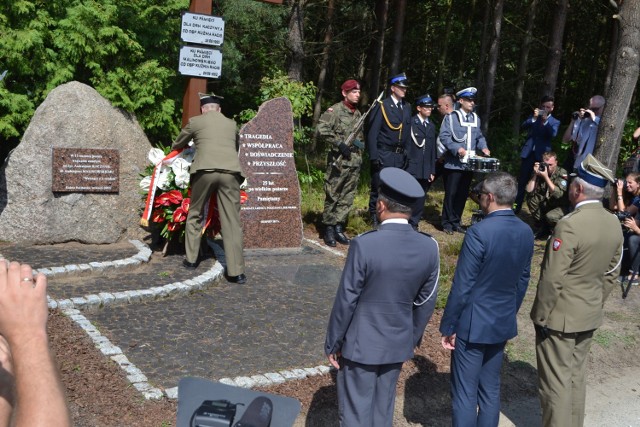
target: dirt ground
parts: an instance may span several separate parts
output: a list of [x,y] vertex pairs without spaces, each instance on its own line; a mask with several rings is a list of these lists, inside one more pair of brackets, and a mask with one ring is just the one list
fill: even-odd
[[[117,365],[101,354],[82,330],[61,314],[55,311],[50,314],[49,331],[53,350],[58,361],[75,426],[175,426],[177,405],[175,401],[164,400],[157,402],[147,401],[129,384]],[[394,424],[398,426],[437,426],[450,425],[449,370],[449,354],[441,346],[437,328],[442,311],[436,311],[425,333],[423,343],[413,359],[405,364],[399,381]],[[597,397],[621,392],[607,389],[619,384],[611,379],[637,378],[640,365],[636,354],[640,340],[640,289],[634,287],[625,301],[617,289],[607,301],[605,325],[596,333],[589,363],[589,392]],[[533,330],[528,315],[534,296],[544,242],[538,241],[536,247],[531,285],[519,315],[520,335],[508,344],[506,359],[503,366],[502,385],[503,416],[500,426],[539,426],[539,407],[537,403],[534,340]],[[294,381],[264,389],[270,392],[296,398],[302,402],[302,411],[294,426],[337,426],[337,409],[335,384],[331,373],[323,376]],[[587,425],[602,425],[596,419],[611,401],[599,398],[588,406]],[[442,248],[448,245],[458,245],[462,235],[447,236],[424,221],[421,226],[436,237]],[[640,407],[637,389],[624,390],[636,404],[635,409]],[[319,235],[312,226],[304,230],[307,238],[319,241]],[[640,425],[640,413],[637,424],[608,423],[610,425]]]

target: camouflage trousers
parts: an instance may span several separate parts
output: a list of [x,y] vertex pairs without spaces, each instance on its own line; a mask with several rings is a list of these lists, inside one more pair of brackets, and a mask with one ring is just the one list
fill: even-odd
[[569,206],[556,206],[552,204],[543,195],[536,193],[527,195],[527,204],[533,218],[537,221],[545,221],[551,228],[555,227],[556,223],[571,210]]
[[338,152],[331,150],[327,156],[327,167],[324,184],[325,198],[322,222],[326,225],[335,225],[339,223],[346,223],[351,208],[353,203],[359,179],[360,170],[362,163],[362,156],[358,153],[351,153],[351,160],[343,159]]

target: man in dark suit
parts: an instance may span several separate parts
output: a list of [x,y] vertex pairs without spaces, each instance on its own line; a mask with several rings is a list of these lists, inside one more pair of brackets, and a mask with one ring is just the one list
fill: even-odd
[[190,119],[173,144],[172,149],[184,148],[192,138],[197,152],[190,167],[191,200],[185,230],[185,240],[186,257],[183,261],[183,266],[194,269],[197,265],[202,233],[202,217],[205,205],[214,192],[217,196],[217,201],[220,214],[221,231],[227,266],[226,276],[230,282],[242,284],[246,282],[243,253],[242,232],[240,217],[240,185],[244,179],[240,167],[236,134],[236,123],[221,113],[221,97],[205,95],[200,100],[202,114]]
[[409,139],[409,130],[411,119],[411,105],[404,100],[408,86],[406,74],[402,73],[391,78],[389,82],[390,86],[390,96],[381,101],[371,112],[368,132],[366,140],[371,166],[371,185],[369,205],[369,210],[374,228],[379,223],[376,214],[376,202],[380,183],[379,174],[382,169],[388,167],[394,167],[404,169],[406,165],[406,149]]
[[542,420],[545,427],[582,426],[584,422],[586,385],[586,362],[594,332],[602,323],[604,314],[603,305],[611,290],[616,286],[622,257],[623,237],[618,219],[602,206],[601,199],[606,188],[614,179],[612,173],[589,153],[578,167],[577,173],[569,187],[569,199],[575,209],[559,221],[547,243],[536,294],[531,314],[536,331],[536,348],[539,390],[543,416]]
[[[426,94],[417,99],[416,106],[418,113],[412,118],[410,130],[410,140],[407,146],[408,165],[406,170],[418,181],[425,193],[427,192],[435,178],[437,154],[436,145],[436,127],[430,117],[434,107],[434,103],[430,95]],[[424,208],[425,197],[421,197],[414,207],[409,223],[417,230]]]
[[527,137],[520,154],[521,160],[520,172],[518,182],[518,191],[515,202],[514,209],[517,215],[520,212],[525,195],[525,188],[530,178],[534,163],[542,161],[543,154],[552,150],[552,140],[557,134],[560,125],[560,121],[552,116],[554,105],[554,98],[549,96],[544,96],[540,101],[540,105],[533,110],[533,114],[522,123],[521,130],[527,130]]
[[424,194],[421,187],[411,175],[399,168],[384,168],[380,174],[380,191],[376,207],[381,223],[378,229],[359,236],[351,241],[346,262],[329,321],[325,345],[325,352],[330,362],[338,371],[337,382],[340,422],[342,426],[357,427],[392,426],[396,386],[402,363],[413,356],[413,349],[420,344],[425,328],[435,307],[439,269],[439,253],[437,243],[430,235],[415,232],[408,223],[413,203]]
[[503,171],[490,174],[477,188],[480,206],[485,214],[485,218],[468,229],[463,242],[452,285],[440,326],[443,348],[451,350],[451,390],[453,410],[453,426],[497,426],[500,412],[500,371],[506,342],[517,335],[516,315],[524,297],[529,282],[534,243],[533,234],[529,226],[516,217],[511,208],[517,192],[515,178]]

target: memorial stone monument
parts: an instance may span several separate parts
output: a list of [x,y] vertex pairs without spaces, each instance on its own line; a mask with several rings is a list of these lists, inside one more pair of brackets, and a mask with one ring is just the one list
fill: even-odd
[[245,249],[270,248],[300,248],[302,244],[302,224],[300,207],[301,197],[293,153],[293,115],[290,101],[283,97],[267,101],[260,106],[257,116],[242,127],[239,133],[240,149],[239,155],[243,173],[248,181],[248,201],[241,207],[241,216],[243,227]]
[[113,243],[124,238],[142,238],[146,233],[138,225],[142,202],[139,187],[140,173],[144,171],[147,154],[151,146],[143,131],[133,116],[114,107],[91,87],[78,82],[70,82],[54,89],[36,111],[20,143],[0,168],[0,240],[21,243],[49,244],[73,241],[95,244]]

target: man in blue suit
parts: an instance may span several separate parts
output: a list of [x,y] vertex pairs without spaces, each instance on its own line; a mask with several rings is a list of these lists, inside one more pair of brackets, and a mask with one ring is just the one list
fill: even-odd
[[465,236],[451,289],[440,326],[443,348],[451,350],[451,390],[453,410],[453,426],[498,426],[500,411],[500,371],[506,342],[517,335],[516,315],[528,287],[534,243],[533,234],[529,226],[516,217],[511,208],[516,194],[516,179],[503,171],[489,174],[477,188],[479,203],[486,216],[482,221],[470,227]]
[[406,150],[409,139],[411,116],[411,104],[404,100],[408,87],[408,82],[405,72],[392,77],[389,81],[390,89],[390,96],[378,103],[371,113],[369,119],[369,127],[366,140],[370,162],[371,184],[369,204],[369,210],[374,228],[378,223],[376,212],[376,204],[380,182],[379,174],[382,169],[388,167],[405,168],[407,159]]
[[349,427],[392,427],[397,380],[403,363],[412,357],[414,348],[419,346],[426,326],[435,308],[439,270],[439,254],[437,242],[429,235],[415,232],[408,222],[414,202],[425,193],[416,180],[405,171],[397,168],[384,168],[379,175],[381,183],[376,208],[381,223],[378,229],[361,235],[351,241],[347,258],[329,321],[325,344],[325,352],[330,362],[338,371],[337,384],[340,426]]
[[545,96],[541,98],[539,107],[533,110],[533,115],[526,119],[521,126],[521,130],[527,130],[527,137],[521,151],[521,166],[518,181],[518,191],[515,202],[514,209],[517,215],[520,212],[525,195],[525,188],[531,176],[534,163],[542,161],[542,155],[552,150],[552,139],[557,135],[561,121],[552,116],[554,105],[554,98],[549,96]]

